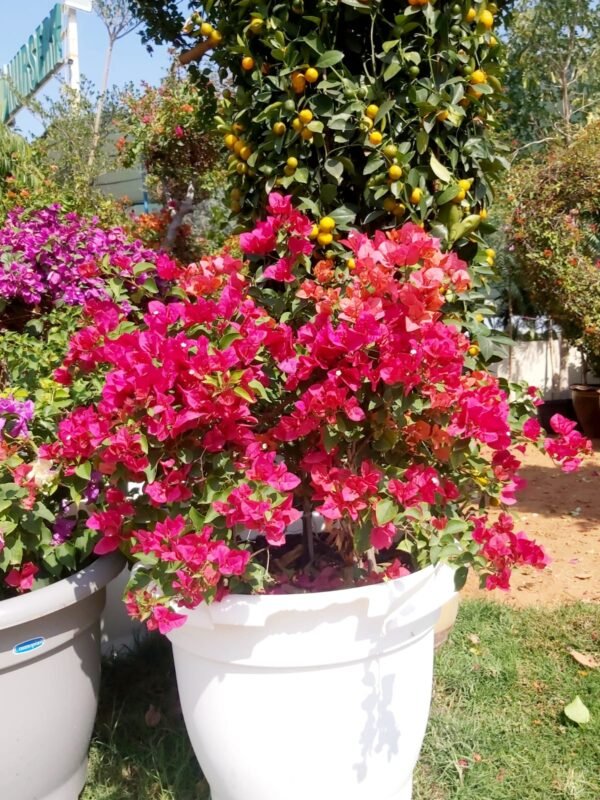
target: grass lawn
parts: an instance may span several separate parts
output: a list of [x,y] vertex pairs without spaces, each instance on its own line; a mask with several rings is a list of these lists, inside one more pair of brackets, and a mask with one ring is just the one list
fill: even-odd
[[[458,623],[449,641],[437,657],[435,694],[429,730],[417,772],[414,800],[600,800],[600,670],[585,669],[568,654],[570,649],[600,658],[600,606],[574,605],[552,610],[514,610],[497,604],[471,601],[463,604]],[[100,712],[90,755],[89,781],[81,800],[207,800],[208,792],[189,745],[179,711],[169,648],[162,640],[150,640],[134,655],[105,665]],[[593,715],[588,725],[580,727],[566,720],[562,708],[578,694]]]

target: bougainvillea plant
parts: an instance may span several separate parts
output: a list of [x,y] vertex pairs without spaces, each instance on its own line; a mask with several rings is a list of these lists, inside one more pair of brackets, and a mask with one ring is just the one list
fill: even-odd
[[[86,507],[95,494],[101,476],[67,476],[39,454],[39,447],[56,438],[58,420],[71,408],[97,399],[102,385],[102,370],[81,370],[75,381],[56,370],[65,359],[69,364],[69,348],[90,353],[88,366],[94,366],[93,347],[123,312],[135,321],[151,297],[159,297],[166,287],[174,265],[165,255],[143,248],[139,242],[130,242],[121,228],[104,230],[93,220],[86,220],[53,207],[30,214],[12,212],[7,226],[0,231],[1,252],[0,275],[0,357],[0,598],[35,586],[41,586],[66,576],[91,557],[95,534],[86,526]],[[96,323],[81,331],[83,304]]]
[[58,204],[32,212],[20,209],[10,212],[4,225],[0,230],[0,314],[11,316],[10,306],[16,304],[48,310],[59,302],[78,307],[88,300],[106,300],[109,296],[108,281],[116,276],[135,278],[135,269],[140,263],[157,261],[157,254],[143,246],[140,241],[131,241],[122,228],[103,229],[95,218],[87,219],[74,213],[63,213]]
[[[66,474],[104,478],[105,484],[86,523],[96,534],[96,554],[121,549],[137,564],[128,593],[129,612],[164,632],[184,621],[175,605],[189,608],[234,592],[337,588],[394,578],[443,559],[458,567],[457,581],[463,581],[468,567],[478,569],[486,586],[508,588],[511,567],[523,563],[542,569],[549,560],[541,547],[516,530],[508,513],[490,515],[485,505],[510,506],[519,485],[518,470],[527,442],[539,444],[567,470],[575,469],[589,445],[565,419],[553,419],[558,438],[543,439],[535,417],[535,390],[512,402],[496,377],[477,368],[474,343],[442,311],[445,291],[465,291],[470,280],[465,263],[414,224],[372,238],[352,230],[344,242],[347,258],[343,263],[315,258],[311,221],[292,207],[291,198],[271,194],[268,217],[240,239],[246,261],[219,255],[178,270],[172,302],[151,301],[141,326],[111,317],[91,347],[72,346],[67,365],[72,374],[100,363],[107,371],[100,402],[76,409],[60,424],[58,439],[40,453]],[[312,524],[314,511],[324,519],[323,529]],[[302,528],[302,535],[288,532],[294,522]],[[271,300],[279,291],[281,306]]]
[[158,88],[143,83],[141,93],[127,95],[125,99],[127,114],[118,122],[122,137],[116,143],[126,167],[142,163],[150,183],[165,200],[181,200],[186,197],[189,185],[193,184],[199,195],[207,177],[217,160],[216,137],[214,129],[214,115],[216,111],[216,93],[214,85],[208,80],[196,84],[176,70],[172,70]]
[[86,501],[92,501],[98,493],[100,476],[92,476],[92,480],[85,482],[85,494],[79,502],[73,502],[68,483],[83,484],[76,476],[67,480],[51,461],[41,457],[31,427],[35,425],[34,404],[29,400],[19,400],[13,395],[0,396],[0,599],[46,585],[75,571],[93,556],[94,534],[80,518]]
[[130,93],[125,99],[127,113],[119,123],[122,136],[117,142],[122,164],[127,167],[143,164],[146,185],[154,198],[161,202],[169,218],[160,244],[163,249],[175,252],[176,245],[180,245],[178,254],[182,254],[180,230],[186,216],[222,184],[222,165],[218,150],[215,126],[216,88],[208,75],[198,75],[195,81],[173,68],[157,88],[144,84],[142,93]]

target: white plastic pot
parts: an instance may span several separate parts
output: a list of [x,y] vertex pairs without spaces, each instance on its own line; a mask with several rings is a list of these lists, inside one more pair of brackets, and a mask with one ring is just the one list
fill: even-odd
[[130,573],[129,566],[125,565],[120,573],[106,586],[106,602],[101,621],[101,643],[103,656],[109,657],[128,651],[135,650],[136,646],[146,635],[146,629],[144,625],[130,617],[123,601],[123,596]]
[[211,800],[411,800],[412,777],[425,733],[431,699],[434,628],[441,606],[454,595],[453,570],[439,565],[385,584],[312,594],[227,597],[223,602],[193,610],[184,625],[169,634],[173,647],[181,703],[190,739],[211,789]]
[[0,800],[77,800],[85,782],[88,749],[96,714],[100,673],[100,619],[105,599],[105,587],[122,569],[123,561],[118,553],[97,559],[92,565],[69,577],[47,587],[0,602],[0,706],[2,710],[2,722],[0,726]]

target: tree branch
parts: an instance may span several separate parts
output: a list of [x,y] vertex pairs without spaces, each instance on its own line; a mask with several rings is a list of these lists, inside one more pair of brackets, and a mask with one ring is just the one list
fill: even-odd
[[194,189],[190,182],[186,196],[180,203],[172,218],[163,241],[161,247],[168,252],[173,248],[179,228],[180,228],[186,215],[190,213],[194,207]]
[[214,45],[208,40],[201,42],[189,50],[182,52],[179,56],[179,63],[183,66],[195,61],[199,61],[205,54],[214,48]]

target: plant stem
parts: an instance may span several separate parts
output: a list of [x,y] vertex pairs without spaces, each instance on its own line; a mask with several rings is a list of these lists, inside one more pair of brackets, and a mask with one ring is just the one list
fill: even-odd
[[303,501],[303,516],[302,520],[304,540],[309,559],[309,563],[313,562],[314,558],[314,533],[312,523],[312,508],[309,497],[305,497]]

